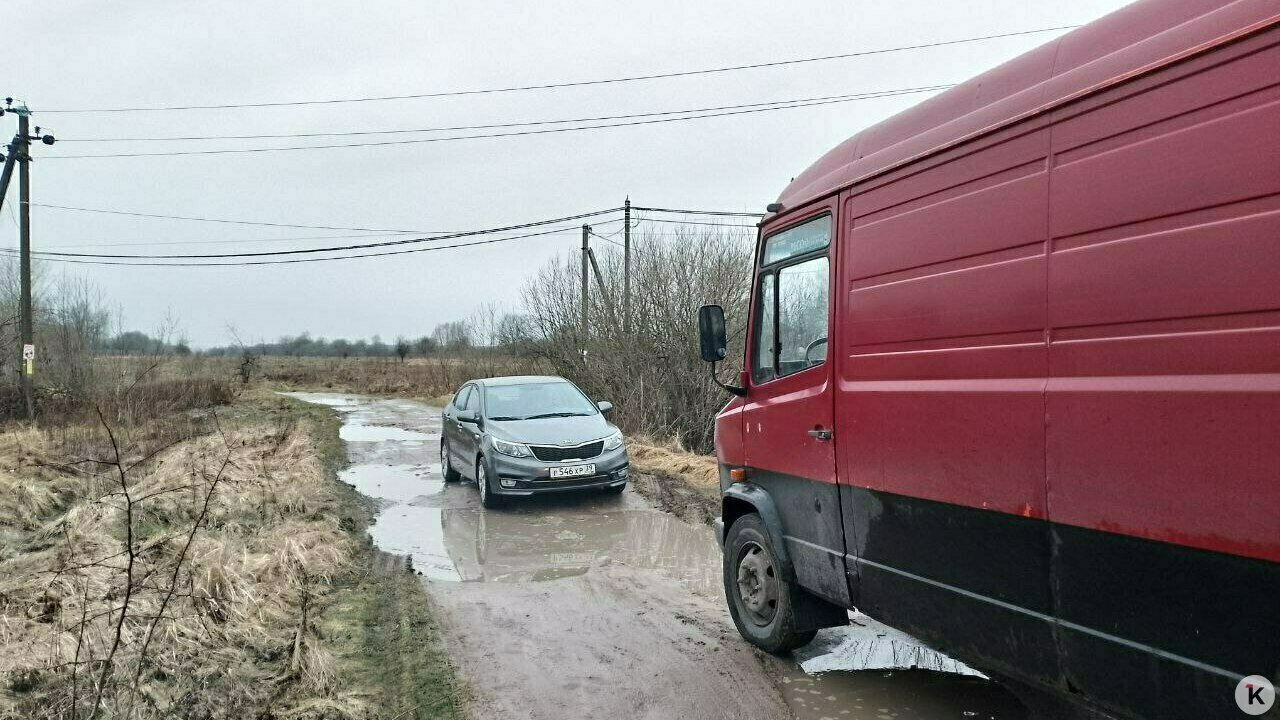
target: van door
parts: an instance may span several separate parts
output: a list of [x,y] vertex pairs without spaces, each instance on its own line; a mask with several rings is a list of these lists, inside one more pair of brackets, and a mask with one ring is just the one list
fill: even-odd
[[834,206],[819,206],[796,222],[763,234],[755,285],[750,359],[750,387],[743,410],[745,454],[751,482],[763,488],[774,501],[781,521],[783,538],[800,586],[833,602],[845,604],[848,598],[834,448],[832,364],[828,359],[828,330],[832,327],[830,289],[834,265],[831,255]]

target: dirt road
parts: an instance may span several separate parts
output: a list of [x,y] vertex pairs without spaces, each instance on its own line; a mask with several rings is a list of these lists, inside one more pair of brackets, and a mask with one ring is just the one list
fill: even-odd
[[757,653],[738,637],[726,610],[720,585],[720,555],[709,528],[688,524],[660,511],[629,490],[619,497],[592,494],[533,499],[498,511],[480,509],[474,483],[444,484],[438,469],[439,409],[412,402],[341,395],[298,393],[295,397],[333,407],[345,416],[342,432],[352,464],[342,478],[384,505],[371,533],[381,549],[410,556],[421,575],[446,631],[449,652],[472,690],[471,715],[477,718],[523,718],[567,720],[606,718],[875,718],[1020,718],[1023,710],[1011,696],[960,665],[861,615],[849,627],[827,631],[790,661]]

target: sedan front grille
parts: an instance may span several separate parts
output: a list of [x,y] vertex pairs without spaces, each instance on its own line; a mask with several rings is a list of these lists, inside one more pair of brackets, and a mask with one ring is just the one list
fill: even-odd
[[603,441],[601,440],[574,447],[565,447],[534,445],[529,446],[531,451],[538,460],[546,461],[584,460],[593,458],[599,455],[603,448]]

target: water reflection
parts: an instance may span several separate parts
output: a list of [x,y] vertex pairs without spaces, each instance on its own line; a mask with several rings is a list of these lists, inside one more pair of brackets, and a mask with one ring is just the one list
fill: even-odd
[[655,571],[686,583],[694,592],[711,593],[718,587],[719,553],[710,531],[651,510],[575,511],[551,507],[552,513],[541,508],[493,512],[476,509],[446,509],[443,514],[444,544],[463,581],[505,582],[546,580],[580,574],[613,563]]

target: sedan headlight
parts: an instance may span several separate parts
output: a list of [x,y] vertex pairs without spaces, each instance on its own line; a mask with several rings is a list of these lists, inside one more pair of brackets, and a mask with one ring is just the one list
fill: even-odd
[[620,431],[616,431],[612,434],[604,439],[604,450],[615,450],[623,445],[623,436]]
[[492,440],[494,448],[497,452],[513,457],[531,457],[532,453],[527,445],[494,438]]

